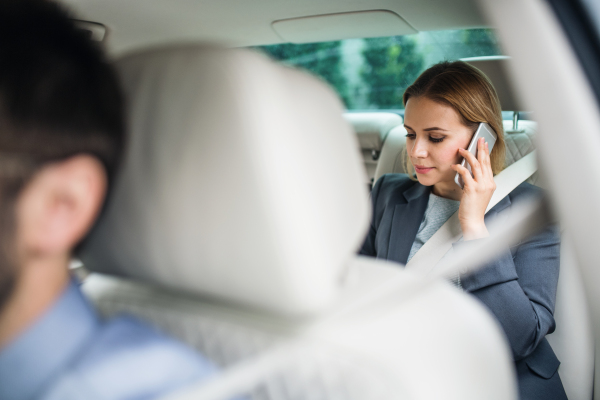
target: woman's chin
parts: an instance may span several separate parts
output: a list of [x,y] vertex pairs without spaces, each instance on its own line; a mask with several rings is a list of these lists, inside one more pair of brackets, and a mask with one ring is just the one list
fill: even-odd
[[418,174],[417,172],[417,179],[421,185],[426,186],[432,186],[438,181],[435,179],[433,179],[433,177],[426,176],[422,174]]

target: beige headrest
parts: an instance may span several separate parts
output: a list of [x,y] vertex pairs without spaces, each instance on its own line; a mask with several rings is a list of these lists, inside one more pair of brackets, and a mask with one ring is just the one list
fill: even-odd
[[336,296],[345,267],[362,242],[370,219],[367,193],[355,137],[342,117],[343,109],[336,95],[318,79],[272,62],[260,55],[246,50],[227,50],[199,45],[146,51],[126,57],[116,63],[128,100],[130,140],[124,165],[105,215],[83,249],[82,260],[91,271],[127,276],[177,289],[283,313],[314,313],[326,307]]
[[344,114],[345,118],[353,127],[358,138],[361,149],[366,150],[380,150],[390,130],[403,123],[403,119],[397,114],[386,112],[353,113],[349,112]]
[[490,79],[498,95],[502,110],[507,111],[523,111],[518,102],[506,73],[507,65],[510,61],[510,58],[506,56],[490,56],[486,57],[463,58],[462,60],[479,69]]

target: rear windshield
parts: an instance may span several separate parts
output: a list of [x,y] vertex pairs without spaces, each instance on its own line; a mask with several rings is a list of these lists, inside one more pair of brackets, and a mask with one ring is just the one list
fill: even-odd
[[489,29],[457,30],[425,32],[412,35],[358,39],[305,44],[282,44],[256,47],[261,51],[286,64],[295,66],[309,71],[321,77],[334,87],[349,110],[396,110],[403,109],[402,96],[405,90],[426,68],[440,61],[483,56],[501,55],[498,43],[493,31]]

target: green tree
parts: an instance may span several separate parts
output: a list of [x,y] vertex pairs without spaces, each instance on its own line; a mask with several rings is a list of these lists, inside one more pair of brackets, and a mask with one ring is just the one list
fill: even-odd
[[415,36],[396,36],[379,38],[365,39],[365,46],[363,50],[364,64],[361,76],[370,89],[368,97],[370,104],[376,108],[388,108],[392,109],[403,108],[402,97],[405,90],[418,76],[424,68],[424,59],[421,53],[417,51],[417,45]]
[[491,29],[470,29],[461,31],[462,35],[463,50],[460,56],[461,58],[497,55],[502,54],[498,45],[496,37]]
[[341,41],[327,42],[303,44],[292,44],[290,43],[257,47],[259,50],[264,52],[273,58],[286,64],[294,66],[308,71],[320,77],[331,85],[340,96],[347,107],[351,106],[347,91],[347,81],[341,70]]
[[432,63],[447,60],[451,61],[464,58],[487,56],[497,55],[501,54],[494,32],[490,29],[469,29],[467,30],[457,30],[426,32],[419,34],[421,40],[422,50],[428,53],[428,61]]

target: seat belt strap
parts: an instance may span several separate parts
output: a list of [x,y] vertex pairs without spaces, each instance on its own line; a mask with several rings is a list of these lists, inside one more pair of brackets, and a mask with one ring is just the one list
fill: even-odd
[[[452,244],[463,238],[457,210],[419,250],[406,265],[406,268],[426,274],[433,270],[436,265],[452,247]],[[496,189],[486,209],[486,213],[518,186],[534,174],[537,170],[535,151],[533,151],[528,154],[502,171],[493,178],[496,184]]]

